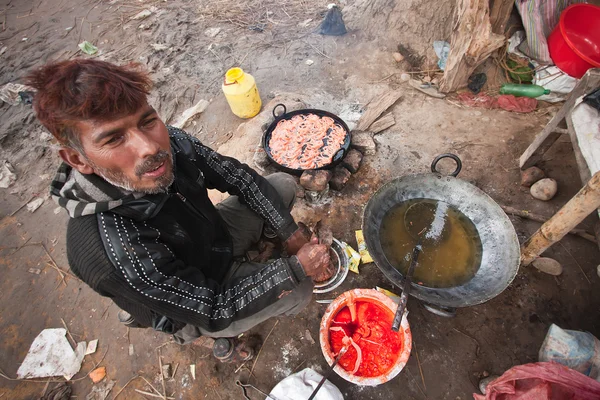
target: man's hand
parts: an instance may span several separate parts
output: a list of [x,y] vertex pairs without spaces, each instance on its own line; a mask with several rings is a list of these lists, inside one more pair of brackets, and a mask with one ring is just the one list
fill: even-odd
[[309,243],[309,241],[305,235],[302,229],[298,228],[285,242],[284,245],[287,252],[289,256],[296,255],[301,248],[305,245]]
[[318,239],[314,238],[310,242],[306,244],[298,251],[296,255],[307,276],[312,277],[316,276],[324,272],[329,265],[330,261],[329,249],[326,245],[318,244]]

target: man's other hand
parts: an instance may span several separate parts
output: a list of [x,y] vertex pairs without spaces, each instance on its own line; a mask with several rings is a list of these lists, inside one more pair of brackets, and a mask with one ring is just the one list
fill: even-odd
[[329,248],[325,245],[319,244],[317,239],[313,238],[310,242],[304,245],[296,254],[298,259],[304,270],[306,275],[310,277],[313,277],[318,275],[325,271],[330,262]]
[[302,229],[298,228],[285,242],[284,245],[287,252],[289,256],[296,255],[300,249],[304,246],[310,242],[305,235]]

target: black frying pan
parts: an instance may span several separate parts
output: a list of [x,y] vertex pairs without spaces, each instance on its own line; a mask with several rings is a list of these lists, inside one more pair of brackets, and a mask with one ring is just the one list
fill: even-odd
[[[284,104],[277,104],[273,110],[273,115],[275,119],[269,126],[263,136],[263,147],[269,160],[273,163],[280,169],[291,174],[297,175],[301,175],[304,169],[295,169],[283,166],[273,159],[269,144],[271,137],[273,131],[281,120],[288,120],[297,115],[301,115],[314,114],[322,117],[326,116],[331,118],[345,130],[346,136],[341,148],[333,157],[332,162],[317,169],[331,169],[341,162],[350,149],[351,137],[350,130],[344,121],[336,115],[326,111],[315,109],[304,109],[288,112]],[[283,113],[277,116],[276,112],[279,107],[283,107]]]

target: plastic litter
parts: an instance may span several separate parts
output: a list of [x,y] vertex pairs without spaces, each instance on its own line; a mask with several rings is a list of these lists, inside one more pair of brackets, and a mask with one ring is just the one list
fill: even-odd
[[526,97],[535,98],[546,94],[550,94],[550,90],[546,89],[542,86],[529,84],[503,84],[500,90],[500,94],[510,94],[519,97]]
[[503,95],[496,97],[494,97],[484,93],[480,93],[476,95],[468,92],[463,92],[458,95],[457,98],[460,102],[468,106],[490,109],[501,108],[508,111],[524,113],[534,111],[537,107],[537,101],[538,100],[526,97],[516,97],[512,95]]
[[546,337],[539,351],[539,361],[551,361],[559,363],[600,382],[600,342],[590,333],[571,330],[564,330],[553,323],[548,330]]
[[83,41],[83,42],[78,45],[78,46],[82,52],[89,55],[93,55],[97,53],[98,52],[98,48],[89,42],[87,41]]
[[0,100],[1,100],[11,105],[17,105],[22,102],[22,98],[20,93],[25,92],[32,92],[33,88],[25,85],[14,83],[8,83],[0,87]]
[[193,106],[185,110],[177,121],[173,125],[174,127],[182,129],[187,125],[190,120],[198,114],[202,113],[209,106],[209,102],[203,99],[202,99]]
[[106,375],[106,368],[104,367],[98,367],[89,373],[89,377],[92,381],[93,383],[97,383],[103,380]]
[[516,366],[508,370],[504,374],[487,385],[485,395],[473,394],[474,400],[493,400],[497,399],[508,400],[555,399],[597,400],[600,396],[600,383],[578,372],[557,363],[547,362],[534,363]]
[[130,20],[141,20],[146,18],[158,11],[158,7],[152,6],[148,9],[146,9],[142,11],[130,18]]
[[18,94],[21,103],[28,105],[32,105],[35,93],[36,92],[30,91],[19,91]]
[[587,95],[583,98],[583,102],[599,111],[600,111],[600,88],[598,88],[598,89],[591,93]]
[[63,328],[57,328],[53,329],[45,329],[35,338],[23,362],[17,372],[18,379],[40,378],[58,376],[64,376],[68,381],[80,370],[85,351],[85,342],[78,343],[75,352],[72,348],[65,336],[67,331]]
[[438,65],[441,70],[445,70],[447,60],[450,50],[450,44],[445,41],[433,41],[433,47],[435,52],[439,59]]
[[[269,395],[279,400],[287,400],[308,399],[323,377],[323,376],[309,368],[305,369],[297,373],[291,375],[279,382],[272,390]],[[314,398],[314,400],[343,400],[344,398],[339,389],[327,379]]]
[[343,35],[347,33],[341,10],[335,5],[329,7],[329,9],[326,15],[319,28],[319,33],[323,35],[339,36]]
[[85,398],[85,400],[105,400],[114,386],[116,381],[113,380],[109,381],[105,381],[99,384],[93,386],[91,391]]
[[29,202],[26,206],[27,210],[32,213],[36,211],[44,202],[44,198],[39,197]]
[[468,80],[468,87],[473,93],[478,94],[487,81],[487,75],[484,73],[478,73],[470,76]]
[[11,186],[16,181],[17,177],[11,164],[7,161],[0,161],[0,187],[5,189]]

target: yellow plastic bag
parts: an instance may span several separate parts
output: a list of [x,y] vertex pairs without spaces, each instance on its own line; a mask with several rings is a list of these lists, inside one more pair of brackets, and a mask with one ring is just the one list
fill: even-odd
[[356,241],[357,239],[358,250],[363,264],[371,263],[374,261],[373,260],[367,249],[362,230],[359,230],[355,231]]

